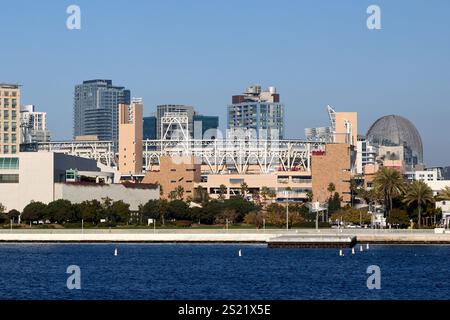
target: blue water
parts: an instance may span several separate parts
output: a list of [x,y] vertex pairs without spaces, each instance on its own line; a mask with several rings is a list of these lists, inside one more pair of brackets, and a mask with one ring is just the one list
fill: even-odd
[[[0,244],[0,299],[448,299],[450,295],[450,246],[371,246],[370,250],[362,253],[357,250],[355,257],[347,250],[345,257],[339,257],[337,249],[270,249],[262,245],[197,245],[107,244]],[[78,265],[81,269],[81,290],[69,290],[66,285],[67,277],[66,270],[69,265]],[[381,270],[381,290],[369,290],[366,285],[367,277],[366,270],[369,265],[378,265]],[[120,256],[112,256],[116,246]],[[243,257],[238,257],[238,249],[242,249]]]

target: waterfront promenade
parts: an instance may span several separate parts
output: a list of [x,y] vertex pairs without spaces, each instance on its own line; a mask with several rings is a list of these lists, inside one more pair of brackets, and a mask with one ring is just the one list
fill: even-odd
[[315,236],[323,237],[338,236],[356,236],[358,243],[403,244],[450,244],[450,230],[443,233],[436,233],[432,230],[402,230],[346,229],[341,230],[333,229],[294,229],[287,231],[283,229],[268,229],[264,230],[248,229],[159,229],[155,230],[151,229],[48,229],[1,229],[0,234],[0,242],[82,242],[93,243],[97,242],[164,243],[258,243],[265,244],[268,240],[285,235],[295,236],[301,238]]

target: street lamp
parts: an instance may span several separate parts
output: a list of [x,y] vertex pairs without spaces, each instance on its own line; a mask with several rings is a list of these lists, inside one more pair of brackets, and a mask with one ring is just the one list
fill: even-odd
[[285,191],[286,197],[286,229],[288,232],[289,228],[289,190],[287,190]]

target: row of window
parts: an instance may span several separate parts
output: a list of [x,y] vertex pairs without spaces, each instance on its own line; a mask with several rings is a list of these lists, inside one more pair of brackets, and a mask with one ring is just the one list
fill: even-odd
[[15,97],[17,96],[17,92],[15,91],[10,92],[8,91],[0,91],[0,96],[8,97],[9,96]]
[[15,170],[19,169],[19,158],[6,158],[0,157],[0,169],[10,169]]
[[[3,131],[9,131],[10,125],[9,127],[9,123],[8,121],[4,121],[3,126]],[[13,122],[11,126],[11,130],[12,132],[16,132],[17,126],[15,122]]]
[[17,106],[17,99],[2,98],[4,99],[2,101],[0,98],[0,105],[3,102],[4,107],[9,107],[10,101],[13,108]]
[[[3,154],[7,154],[11,153],[12,154],[16,154],[17,152],[17,147],[16,145],[12,145],[11,148],[7,145],[4,145],[3,148]],[[0,151],[1,153],[1,148]]]

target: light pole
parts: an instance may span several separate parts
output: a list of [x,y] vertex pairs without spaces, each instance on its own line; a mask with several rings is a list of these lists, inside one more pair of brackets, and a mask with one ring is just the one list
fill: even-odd
[[82,235],[84,232],[84,219],[82,219],[82,225],[81,223],[82,231]]
[[288,232],[289,228],[289,190],[286,190],[286,229]]

